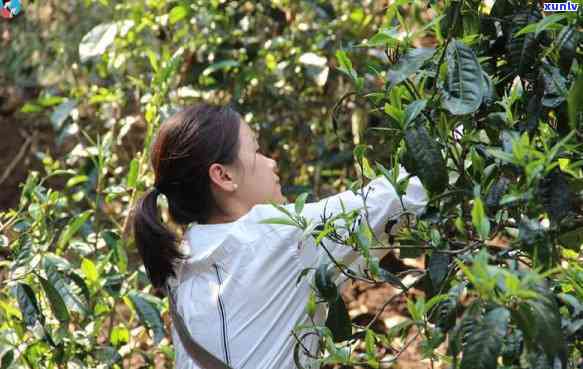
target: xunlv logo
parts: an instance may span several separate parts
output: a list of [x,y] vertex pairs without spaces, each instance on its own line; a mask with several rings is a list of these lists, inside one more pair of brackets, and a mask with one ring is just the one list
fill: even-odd
[[560,3],[544,3],[544,11],[552,12],[561,11],[577,11],[579,4],[577,3],[573,3],[570,1],[566,1],[568,2]]

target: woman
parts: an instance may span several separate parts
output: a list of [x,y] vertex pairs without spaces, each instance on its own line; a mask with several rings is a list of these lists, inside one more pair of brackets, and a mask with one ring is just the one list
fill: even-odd
[[[310,291],[310,278],[304,278],[296,285],[297,276],[304,268],[315,267],[329,258],[321,246],[317,248],[312,237],[302,241],[303,230],[287,225],[259,223],[264,219],[284,216],[270,201],[283,204],[287,201],[282,194],[275,161],[261,153],[254,133],[237,112],[228,107],[201,104],[186,108],[173,116],[161,126],[152,147],[152,162],[155,173],[155,187],[141,200],[136,209],[134,223],[135,239],[147,273],[154,287],[162,288],[168,283],[176,305],[172,335],[176,351],[176,367],[183,369],[213,367],[218,361],[237,369],[295,369],[293,358],[294,337],[290,334],[295,325],[310,323],[305,307]],[[365,189],[369,223],[376,236],[380,237],[388,220],[399,215],[402,205],[390,183],[382,176],[370,182]],[[318,202],[305,204],[301,216],[318,223],[324,214],[328,216],[356,209],[364,213],[362,198],[348,190]],[[412,178],[402,203],[409,212],[421,213],[426,202],[425,192],[417,178]],[[157,208],[158,194],[166,195],[171,218],[180,225],[190,225],[181,241],[161,223]],[[350,248],[325,240],[325,244],[337,260],[347,264],[363,262]],[[314,354],[317,350],[317,339],[312,335],[304,343]],[[324,325],[325,312],[320,304],[315,317],[316,324]],[[192,351],[192,345],[211,354],[210,359],[202,354]],[[293,213],[294,204],[282,205]],[[382,257],[387,251],[375,250],[377,256]],[[305,365],[310,365],[307,359],[301,356]]]

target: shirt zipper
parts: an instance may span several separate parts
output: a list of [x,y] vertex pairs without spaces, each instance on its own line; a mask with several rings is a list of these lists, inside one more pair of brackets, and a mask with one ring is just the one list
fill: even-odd
[[225,305],[223,302],[221,294],[222,294],[222,280],[218,265],[215,263],[213,265],[215,269],[218,281],[219,286],[218,297],[218,307],[219,315],[221,323],[222,343],[225,359],[228,366],[231,366],[230,354],[229,351],[227,335],[227,318],[226,314]]

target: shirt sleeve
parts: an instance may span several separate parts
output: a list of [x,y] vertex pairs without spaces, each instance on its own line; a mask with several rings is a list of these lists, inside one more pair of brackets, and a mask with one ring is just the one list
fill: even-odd
[[[364,207],[365,202],[370,226],[376,237],[380,239],[384,232],[385,226],[389,220],[399,218],[406,211],[418,215],[423,212],[427,203],[427,196],[425,190],[417,177],[410,177],[406,192],[401,201],[394,188],[384,176],[379,176],[361,189],[366,196],[366,202],[363,201],[360,191],[356,194],[349,190],[323,199],[317,202],[306,203],[301,214],[309,222],[322,223],[322,215],[328,219],[342,212],[344,207],[345,212],[357,210],[359,214],[357,219],[365,221],[366,211]],[[299,260],[302,268],[316,267],[323,261],[329,259],[325,249],[315,244],[315,239],[310,236],[302,240],[303,230],[295,226],[276,224],[269,224],[275,233],[292,247],[296,247]],[[326,238],[322,241],[329,253],[338,261],[348,265],[358,263],[358,253],[354,252],[350,246],[343,245]],[[257,215],[263,218],[286,217],[282,212],[271,205],[259,205],[260,210]],[[346,223],[341,217],[333,222],[343,240],[348,234],[348,229],[351,225]],[[372,255],[382,258],[389,250],[371,250]],[[294,214],[294,204],[287,204],[282,207]],[[399,180],[409,174],[402,167],[399,172]]]

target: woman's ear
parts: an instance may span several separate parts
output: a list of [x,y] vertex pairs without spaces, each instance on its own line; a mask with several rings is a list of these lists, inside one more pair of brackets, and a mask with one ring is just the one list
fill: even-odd
[[235,185],[234,176],[231,174],[233,170],[223,165],[217,163],[213,163],[209,168],[209,177],[212,185],[212,182],[221,189],[225,191],[230,192],[234,190]]

